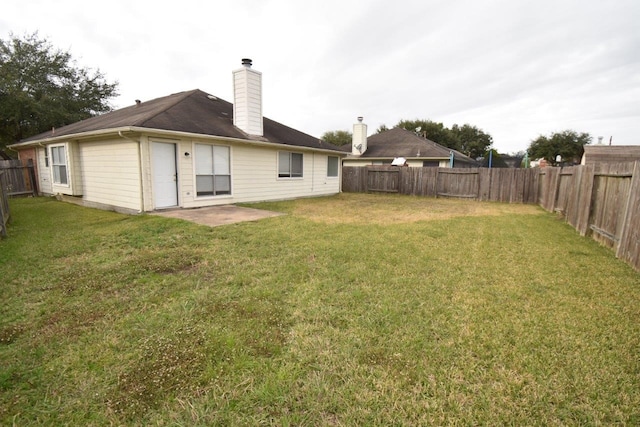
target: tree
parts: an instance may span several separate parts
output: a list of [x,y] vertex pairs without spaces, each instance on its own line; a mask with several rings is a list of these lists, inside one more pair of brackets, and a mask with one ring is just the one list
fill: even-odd
[[485,151],[484,156],[480,162],[482,167],[487,167],[491,166],[493,168],[508,168],[509,166],[505,161],[502,156],[502,155],[497,152],[497,150],[491,148]]
[[389,130],[387,126],[384,124],[382,124],[377,128],[376,133],[377,134],[388,131]]
[[324,141],[332,144],[337,146],[341,146],[347,144],[352,144],[352,133],[348,131],[342,130],[338,130],[336,131],[328,131],[323,134],[321,138]]
[[416,133],[420,136],[424,137],[446,147],[458,150],[460,147],[460,142],[457,136],[453,133],[441,123],[428,120],[420,120],[401,120],[396,126]]
[[477,159],[488,155],[488,151],[493,142],[492,137],[475,126],[469,124],[465,124],[461,127],[456,124],[451,127],[451,131],[457,138],[460,144],[459,151],[474,159]]
[[548,136],[541,135],[531,142],[527,151],[531,159],[538,159],[543,158],[552,164],[557,164],[556,160],[556,156],[561,155],[561,162],[579,163],[584,151],[584,145],[590,144],[592,137],[587,133],[581,133],[571,130],[565,130],[565,131],[553,133]]
[[9,40],[0,40],[0,148],[6,145],[45,131],[97,115],[112,110],[107,100],[116,96],[118,83],[108,83],[100,71],[77,67],[71,57],[70,53],[56,49],[47,41],[39,38],[36,32],[21,39],[11,34]]

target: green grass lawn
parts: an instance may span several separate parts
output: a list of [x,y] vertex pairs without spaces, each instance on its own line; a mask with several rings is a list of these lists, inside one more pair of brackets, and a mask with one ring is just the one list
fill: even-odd
[[397,196],[345,194],[333,197],[251,205],[289,213],[281,217],[214,228],[156,216],[130,216],[84,208],[44,198],[10,200],[13,217],[8,238],[0,241],[0,425],[327,425],[640,425],[640,275],[591,239],[582,238],[568,225],[537,207]]

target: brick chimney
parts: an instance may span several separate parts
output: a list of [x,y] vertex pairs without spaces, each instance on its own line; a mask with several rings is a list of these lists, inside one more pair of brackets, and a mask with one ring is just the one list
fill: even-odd
[[252,60],[245,57],[242,61],[242,68],[233,71],[233,88],[234,92],[233,119],[234,125],[249,135],[263,136],[262,95],[262,73],[251,68],[252,64]]
[[358,123],[353,124],[352,145],[352,155],[359,155],[364,154],[367,148],[367,125],[363,123],[363,117],[358,117]]

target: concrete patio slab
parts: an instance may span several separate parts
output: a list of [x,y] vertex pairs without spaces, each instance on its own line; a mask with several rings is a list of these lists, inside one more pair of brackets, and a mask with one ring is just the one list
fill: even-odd
[[188,209],[172,209],[152,212],[151,214],[156,215],[187,220],[195,223],[212,227],[235,223],[250,221],[256,221],[265,218],[279,216],[285,214],[276,212],[250,208],[240,207],[232,205],[217,206]]

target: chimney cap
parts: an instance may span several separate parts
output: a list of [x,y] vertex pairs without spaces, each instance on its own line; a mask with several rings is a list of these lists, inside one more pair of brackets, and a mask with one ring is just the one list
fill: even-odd
[[248,68],[250,68],[252,65],[252,60],[249,58],[242,58],[242,65]]
[[137,99],[135,101],[136,105],[140,105],[141,104],[141,100]]

